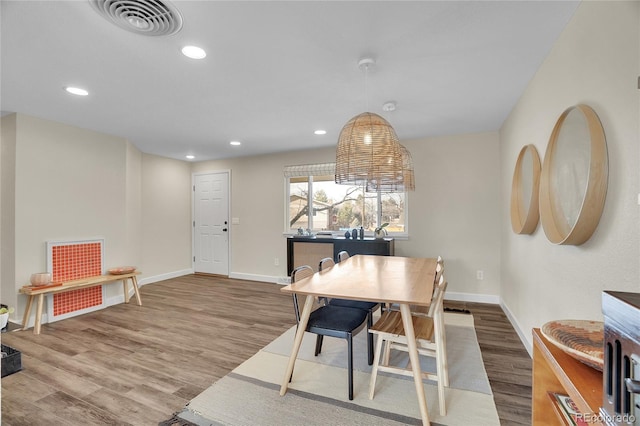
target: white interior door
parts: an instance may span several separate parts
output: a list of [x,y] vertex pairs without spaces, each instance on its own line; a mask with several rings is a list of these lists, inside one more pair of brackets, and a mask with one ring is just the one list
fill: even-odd
[[226,171],[194,176],[194,271],[197,272],[229,276],[229,270],[229,173]]

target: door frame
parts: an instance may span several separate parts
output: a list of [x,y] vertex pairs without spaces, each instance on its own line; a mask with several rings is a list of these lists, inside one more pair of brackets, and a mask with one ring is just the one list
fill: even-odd
[[227,206],[228,225],[227,263],[227,270],[228,272],[227,277],[231,277],[232,251],[231,247],[232,243],[231,198],[231,169],[223,169],[221,170],[216,170],[196,172],[192,173],[192,177],[191,184],[192,188],[191,193],[191,199],[192,209],[191,216],[192,224],[191,228],[192,250],[191,259],[192,265],[191,269],[195,274],[195,241],[196,237],[195,232],[195,205],[196,201],[195,196],[195,184],[196,176],[199,176],[215,174],[221,174],[223,173],[227,175]]

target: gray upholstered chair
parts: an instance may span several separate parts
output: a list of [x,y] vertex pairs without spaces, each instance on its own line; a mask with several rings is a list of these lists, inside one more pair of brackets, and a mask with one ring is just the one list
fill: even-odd
[[[347,339],[348,351],[348,394],[349,400],[353,400],[353,337],[364,328],[368,314],[362,310],[329,305],[323,305],[311,312],[305,331],[316,334],[317,336],[315,352],[316,357],[320,352],[323,337],[327,336]],[[312,276],[314,273],[311,267],[305,265],[297,268],[292,272],[291,279],[293,283],[305,278]],[[293,293],[293,300],[296,320],[299,324],[300,318],[300,309],[296,293]],[[370,352],[374,348],[369,348]]]
[[[378,307],[380,303],[343,299],[332,299],[328,301],[328,305],[353,308],[363,310],[367,312],[367,331],[373,324],[373,314]],[[369,333],[367,337],[368,341],[368,364],[372,366],[373,360],[373,335]],[[320,261],[319,268],[319,272],[335,265],[335,264],[331,258],[325,258]],[[346,260],[349,256],[348,252],[342,251],[337,254],[340,261]]]

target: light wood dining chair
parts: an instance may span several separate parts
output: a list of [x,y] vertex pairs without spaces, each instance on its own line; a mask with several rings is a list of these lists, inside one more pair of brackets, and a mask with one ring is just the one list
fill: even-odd
[[[439,283],[435,287],[429,315],[412,315],[412,318],[419,355],[433,357],[436,361],[436,372],[422,372],[422,379],[437,381],[438,390],[440,414],[446,416],[446,409],[444,388],[449,386],[448,371],[448,363],[446,357],[446,343],[444,327],[443,306],[443,300],[447,285],[444,275],[440,275]],[[410,367],[400,367],[390,365],[390,350],[408,351],[407,341],[400,312],[396,311],[385,311],[373,327],[369,329],[370,333],[378,335],[371,377],[369,398],[373,399],[378,371],[382,371],[407,376],[414,376]]]
[[[353,400],[353,337],[364,328],[367,318],[367,313],[359,309],[345,308],[338,306],[322,305],[310,313],[309,320],[305,331],[318,335],[316,339],[315,357],[320,353],[322,342],[322,337],[325,336],[340,338],[347,340],[348,364],[348,394],[349,400]],[[311,276],[315,273],[310,266],[305,265],[297,268],[292,272],[291,277],[292,283]],[[293,292],[293,301],[295,314],[298,325],[300,321],[300,310],[297,295]]]
[[[367,312],[367,331],[373,326],[373,315],[380,303],[363,301],[340,299],[331,299],[327,301],[329,305],[345,307],[359,309]],[[373,351],[373,335],[368,333],[367,337],[368,341],[368,365],[372,365],[374,356]],[[319,264],[319,271],[335,266],[335,262],[330,258],[323,258]],[[346,260],[349,256],[348,251],[342,251],[337,254],[340,261]]]
[[[436,289],[441,277],[444,273],[444,261],[442,257],[438,255],[437,259],[435,272],[433,284],[434,284],[434,293]],[[428,307],[415,305],[411,305],[410,308],[413,315],[430,316],[429,310],[432,308]],[[399,304],[388,304],[386,309],[393,311],[399,311]]]

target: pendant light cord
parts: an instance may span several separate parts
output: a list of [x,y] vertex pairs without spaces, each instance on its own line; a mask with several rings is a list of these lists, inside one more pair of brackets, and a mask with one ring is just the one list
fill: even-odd
[[364,73],[365,71],[365,111],[369,112],[369,102],[368,83],[368,77],[369,65],[367,64],[366,63]]

